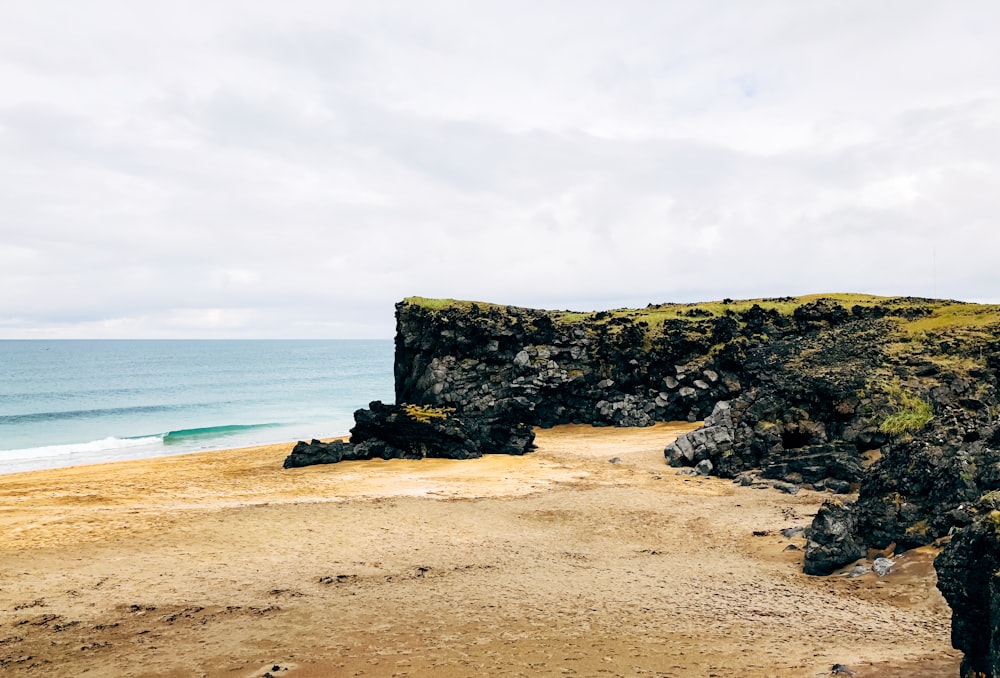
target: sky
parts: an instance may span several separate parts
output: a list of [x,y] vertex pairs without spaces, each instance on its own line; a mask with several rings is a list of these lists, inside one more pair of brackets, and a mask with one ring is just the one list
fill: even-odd
[[388,338],[394,334],[394,303],[411,294],[583,311],[654,303],[766,297],[842,291],[1000,302],[1000,3],[985,1],[868,0],[445,1],[211,0],[161,2],[4,0],[0,23],[0,338]]

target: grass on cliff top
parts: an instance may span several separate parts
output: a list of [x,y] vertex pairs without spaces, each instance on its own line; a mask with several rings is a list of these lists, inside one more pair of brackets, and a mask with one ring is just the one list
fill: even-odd
[[[865,295],[835,294],[818,294],[799,297],[769,298],[732,301],[716,301],[693,303],[674,303],[652,304],[644,308],[634,309],[624,308],[586,312],[565,310],[544,310],[558,321],[573,322],[593,320],[596,313],[606,313],[609,319],[617,317],[627,317],[638,320],[647,320],[660,317],[671,318],[708,317],[686,315],[691,311],[708,313],[713,316],[722,315],[728,310],[738,313],[748,310],[756,304],[766,309],[776,309],[779,313],[790,315],[797,306],[822,298],[831,299],[843,304],[872,306],[888,298]],[[442,299],[415,296],[404,299],[403,303],[434,311],[453,309],[469,311],[474,305],[485,311],[492,309],[504,311],[508,308],[522,309],[515,306],[470,300]]]
[[[792,297],[713,301],[697,303],[674,303],[652,304],[644,308],[587,312],[571,311],[546,311],[555,322],[568,323],[604,323],[617,318],[627,318],[635,322],[644,321],[654,328],[671,319],[692,320],[725,315],[727,311],[739,314],[757,305],[766,310],[774,310],[783,315],[791,315],[797,307],[822,299],[835,302],[849,310],[855,306],[869,307],[880,305],[894,309],[917,308],[931,308],[931,315],[911,320],[895,318],[908,335],[915,336],[951,329],[974,331],[1000,325],[1000,305],[987,305],[909,297],[892,297],[847,293],[824,293]],[[474,304],[484,311],[495,309],[505,313],[507,305],[449,299],[432,299],[420,297],[408,297],[404,303],[435,311],[454,309],[469,311]]]

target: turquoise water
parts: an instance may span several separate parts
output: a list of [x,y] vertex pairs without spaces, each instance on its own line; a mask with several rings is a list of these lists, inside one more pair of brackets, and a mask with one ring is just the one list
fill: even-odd
[[393,401],[393,342],[389,340],[354,341],[344,340],[92,340],[0,341],[0,473],[281,442],[346,434],[353,423],[352,412],[374,400]]

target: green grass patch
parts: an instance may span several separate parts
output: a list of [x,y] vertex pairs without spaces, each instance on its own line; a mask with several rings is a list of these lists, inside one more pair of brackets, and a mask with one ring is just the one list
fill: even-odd
[[934,417],[931,405],[922,399],[911,390],[904,388],[897,380],[884,386],[883,389],[888,398],[891,413],[886,417],[879,426],[879,430],[889,435],[898,436],[919,431]]

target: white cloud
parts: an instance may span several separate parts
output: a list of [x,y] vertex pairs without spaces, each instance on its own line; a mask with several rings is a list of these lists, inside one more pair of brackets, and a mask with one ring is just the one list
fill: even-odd
[[9,3],[0,32],[0,327],[0,336],[384,336],[392,332],[392,303],[409,294],[475,298],[528,305],[591,308],[662,301],[848,290],[1000,300],[992,253],[1000,244],[994,216],[1000,212],[1000,89],[994,73],[1000,50],[993,37],[1000,12],[992,2],[840,2],[410,3],[174,3],[158,6],[107,0],[74,6],[40,0]]

